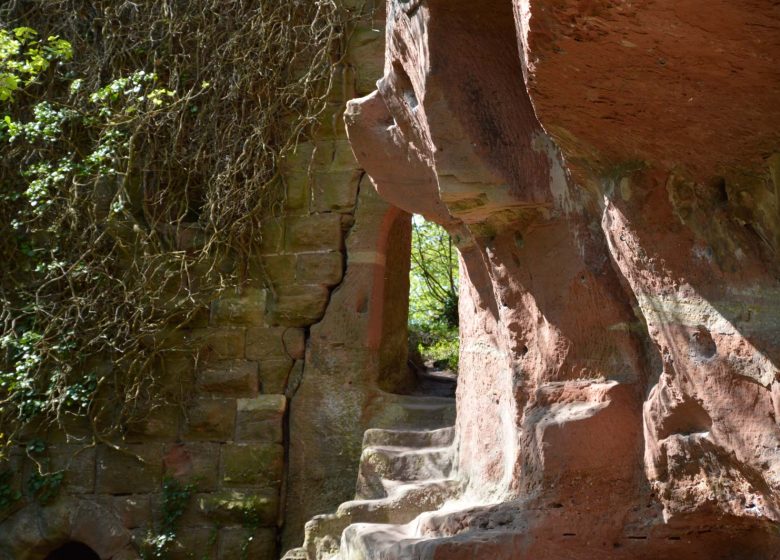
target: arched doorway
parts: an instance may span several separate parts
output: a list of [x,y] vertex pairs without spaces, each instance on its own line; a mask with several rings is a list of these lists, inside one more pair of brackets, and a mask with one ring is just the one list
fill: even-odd
[[59,547],[46,556],[45,560],[100,560],[100,558],[96,552],[83,543],[73,541],[65,544]]

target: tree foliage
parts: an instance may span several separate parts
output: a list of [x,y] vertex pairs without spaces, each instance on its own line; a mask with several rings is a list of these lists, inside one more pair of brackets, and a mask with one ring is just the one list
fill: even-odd
[[458,254],[448,233],[442,227],[419,216],[415,216],[413,220],[410,280],[410,295],[409,328],[412,340],[423,359],[433,361],[442,366],[457,370],[458,349]]

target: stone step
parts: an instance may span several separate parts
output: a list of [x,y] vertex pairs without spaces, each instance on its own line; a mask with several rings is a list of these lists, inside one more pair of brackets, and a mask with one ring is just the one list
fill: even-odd
[[317,515],[306,523],[304,533],[304,544],[302,548],[305,552],[308,559],[329,560],[339,553],[341,534],[353,521],[350,517],[337,514],[330,514]]
[[364,447],[361,457],[356,488],[356,498],[361,499],[377,499],[386,497],[388,494],[386,481],[401,481],[406,482],[448,478],[452,469],[452,448],[448,446],[417,448],[381,446]]
[[308,556],[307,556],[305,548],[301,547],[291,549],[282,556],[281,560],[308,560]]
[[372,524],[356,523],[347,527],[343,533],[340,545],[340,560],[380,560],[384,557],[396,558],[396,555],[388,556],[388,550],[398,543],[414,537],[406,525],[386,524]]
[[443,446],[452,444],[455,433],[454,427],[448,427],[432,430],[398,430],[370,429],[365,432],[363,440],[363,447],[386,446],[403,446],[413,448],[419,448]]
[[397,405],[401,412],[399,422],[394,427],[398,429],[427,430],[433,430],[454,425],[455,419],[455,400],[450,398],[442,397],[404,396],[398,400]]
[[413,394],[445,397],[454,398],[457,385],[457,375],[449,371],[431,370],[417,371],[417,385]]
[[373,419],[373,427],[378,428],[396,430],[434,430],[454,425],[456,408],[455,399],[447,397],[412,395],[400,395],[388,393],[379,393],[372,403],[370,412]]
[[[325,559],[332,560],[339,552],[342,532],[350,525],[357,522],[364,523],[388,523],[399,524],[408,523],[422,513],[439,508],[446,500],[452,496],[458,487],[458,482],[450,479],[442,479],[406,484],[396,484],[392,486],[387,497],[376,500],[353,500],[342,504],[335,514],[318,515],[306,524],[304,546],[300,550],[307,554],[304,558],[321,560]],[[290,560],[298,560],[294,556]]]
[[385,394],[381,402],[381,413],[376,424],[392,429],[369,429],[364,436],[355,500],[343,503],[335,513],[315,516],[305,526],[304,547],[288,551],[283,560],[343,560],[341,545],[346,529],[356,523],[397,526],[409,523],[424,512],[438,509],[455,493],[459,483],[449,477],[452,472],[455,410],[455,400],[447,397]]
[[343,503],[337,510],[337,514],[350,518],[353,522],[405,524],[411,521],[422,513],[440,508],[445,501],[454,495],[459,486],[459,482],[453,479],[435,479],[403,484],[388,485],[388,496],[384,498],[368,500],[362,500],[358,499]]

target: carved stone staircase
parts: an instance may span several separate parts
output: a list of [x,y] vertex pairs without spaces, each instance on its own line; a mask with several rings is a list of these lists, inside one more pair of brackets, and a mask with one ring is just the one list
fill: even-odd
[[456,493],[459,483],[452,477],[455,401],[447,396],[401,396],[394,406],[402,413],[395,412],[397,429],[370,429],[365,432],[358,474],[355,499],[341,504],[335,513],[316,516],[306,524],[304,543],[302,547],[288,551],[282,560],[343,560],[359,558],[360,554],[343,552],[355,547],[341,541],[346,529],[353,524],[370,524],[396,526],[408,523],[424,512],[435,510]]

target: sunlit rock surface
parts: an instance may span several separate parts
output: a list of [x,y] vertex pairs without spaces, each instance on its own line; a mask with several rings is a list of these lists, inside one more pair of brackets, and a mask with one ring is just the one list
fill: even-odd
[[645,2],[521,0],[389,0],[387,17],[385,74],[374,93],[350,103],[345,118],[353,150],[383,199],[407,212],[417,212],[447,227],[462,250],[461,359],[451,477],[457,482],[445,503],[404,524],[355,518],[328,552],[298,551],[299,557],[481,559],[778,558],[780,509],[780,380],[780,287],[778,280],[780,153],[780,6],[772,2]]

